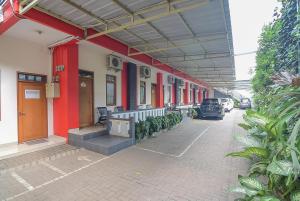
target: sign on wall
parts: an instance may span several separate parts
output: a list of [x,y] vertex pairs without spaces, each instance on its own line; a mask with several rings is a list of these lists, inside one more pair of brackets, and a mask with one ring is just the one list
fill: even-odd
[[27,89],[25,91],[25,99],[40,99],[40,90],[35,90],[29,89],[31,90]]

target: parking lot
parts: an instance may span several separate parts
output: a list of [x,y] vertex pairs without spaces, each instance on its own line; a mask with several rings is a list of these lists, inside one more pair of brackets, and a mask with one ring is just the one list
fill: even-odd
[[18,157],[8,161],[0,161],[2,167],[0,178],[0,200],[130,200],[204,200],[221,201],[232,200],[234,196],[228,192],[228,188],[236,184],[237,173],[241,174],[246,170],[247,162],[240,159],[224,158],[225,154],[236,149],[237,145],[233,138],[233,134],[243,132],[237,125],[242,119],[243,111],[235,110],[225,115],[224,120],[188,120],[170,131],[162,133],[157,137],[145,140],[139,144],[110,156],[106,156],[86,150],[73,147],[66,145],[58,151],[53,150],[41,157],[37,154],[31,154],[23,163],[19,163]]

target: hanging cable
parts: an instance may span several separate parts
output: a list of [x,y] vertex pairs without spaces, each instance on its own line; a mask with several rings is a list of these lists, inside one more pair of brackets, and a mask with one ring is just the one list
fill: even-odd
[[236,56],[242,56],[247,55],[254,54],[258,51],[249,51],[251,52],[246,52],[235,54],[233,55]]

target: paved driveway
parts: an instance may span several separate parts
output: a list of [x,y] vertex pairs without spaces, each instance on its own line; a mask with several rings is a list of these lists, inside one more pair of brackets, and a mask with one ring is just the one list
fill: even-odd
[[225,158],[225,154],[237,148],[237,144],[233,141],[233,134],[244,132],[236,126],[242,119],[242,111],[237,110],[225,115],[224,121],[212,120],[191,120],[183,123],[171,131],[163,133],[157,137],[146,140],[136,146],[131,147],[109,157],[82,149],[70,150],[44,159],[32,157],[27,164],[10,170],[0,175],[0,200],[38,200],[42,201],[53,200],[103,200],[107,201],[112,200],[116,201],[123,200],[149,201],[156,200],[164,201],[181,200],[210,201],[227,201],[235,199],[228,191],[228,187],[236,185],[238,173],[242,174],[247,168],[247,162],[239,159]]

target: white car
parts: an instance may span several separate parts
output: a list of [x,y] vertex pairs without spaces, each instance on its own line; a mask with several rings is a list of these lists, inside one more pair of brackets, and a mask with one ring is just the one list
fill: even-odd
[[233,109],[234,105],[234,103],[232,99],[230,98],[222,98],[221,101],[221,103],[225,111],[225,112],[229,112]]

